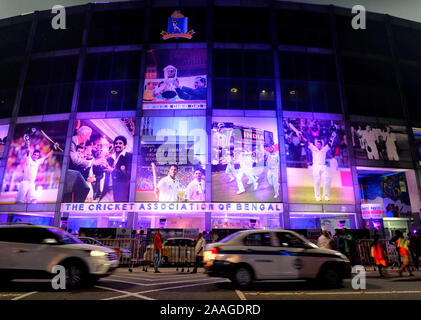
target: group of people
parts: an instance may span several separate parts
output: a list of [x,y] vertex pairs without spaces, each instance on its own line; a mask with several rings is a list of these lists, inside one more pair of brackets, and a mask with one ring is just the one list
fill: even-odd
[[132,160],[132,153],[127,151],[127,138],[123,136],[116,136],[111,144],[106,138],[98,135],[91,138],[92,130],[89,126],[81,126],[72,138],[70,150],[70,164],[66,181],[65,194],[71,194],[71,199],[66,199],[72,202],[99,201],[97,202],[129,202],[129,191]]
[[[404,271],[407,271],[409,276],[414,276],[410,268],[410,262],[413,261],[414,266],[418,271],[419,267],[419,258],[421,254],[421,237],[417,234],[409,233],[406,237],[402,232],[397,230],[394,237],[389,240],[390,245],[394,245],[396,249],[398,272],[401,277]],[[335,235],[332,237],[329,231],[324,230],[318,239],[317,244],[319,247],[339,251],[348,257],[352,265],[354,266],[356,249],[356,243],[348,229],[335,229]],[[389,264],[387,251],[378,234],[375,234],[372,242],[370,245],[370,255],[378,269],[379,274],[381,278],[384,278],[386,274],[384,270]]]
[[168,171],[168,175],[160,180],[157,185],[155,189],[155,193],[157,197],[160,202],[174,202],[182,200],[193,202],[196,201],[205,202],[205,186],[206,186],[204,177],[203,173],[201,169],[196,169],[194,173],[194,178],[187,186],[184,192],[184,196],[180,199],[180,194],[183,190],[181,184],[177,178],[177,174],[179,170],[177,165],[171,165]]
[[352,139],[353,147],[357,147],[357,144],[359,144],[360,148],[366,150],[367,158],[369,159],[380,160],[399,161],[399,157],[398,150],[396,134],[392,132],[390,126],[382,127],[373,127],[367,124],[363,130],[362,125],[356,126],[351,126],[351,135]]
[[342,253],[347,256],[353,266],[355,261],[356,249],[356,245],[355,241],[352,236],[349,229],[346,228],[342,229],[335,229],[335,233],[333,238],[329,230],[323,230],[321,235],[318,239],[317,244],[319,247],[338,251]]
[[274,193],[274,198],[279,198],[279,172],[280,168],[279,145],[275,144],[265,147],[263,142],[255,145],[254,150],[252,143],[242,145],[241,148],[231,146],[231,140],[233,133],[231,129],[225,128],[225,124],[221,122],[217,124],[217,128],[213,135],[213,154],[216,166],[220,163],[226,165],[224,172],[229,179],[229,183],[236,181],[237,185],[237,194],[239,195],[246,192],[243,181],[245,175],[247,179],[247,185],[252,185],[253,192],[258,190],[259,182],[259,178],[254,169],[254,167],[260,164],[267,168],[266,178]]
[[145,87],[143,98],[144,101],[164,101],[187,100],[207,100],[207,81],[205,77],[199,76],[195,78],[194,84],[193,88],[182,86],[178,77],[177,76],[177,67],[169,65],[163,69],[164,75],[164,80],[161,81],[147,80]]
[[[207,232],[203,230],[203,233],[198,233],[196,241],[195,249],[195,254],[196,258],[194,267],[191,273],[197,273],[197,269],[201,266],[203,259],[204,250],[205,250]],[[159,269],[159,265],[161,260],[162,244],[162,236],[160,230],[158,229],[153,239],[154,253],[154,273],[160,273]]]

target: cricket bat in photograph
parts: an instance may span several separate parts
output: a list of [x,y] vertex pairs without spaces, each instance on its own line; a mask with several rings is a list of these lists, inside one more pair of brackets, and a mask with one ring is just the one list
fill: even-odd
[[299,130],[297,130],[293,124],[289,122],[288,125],[291,129],[292,130],[296,133],[299,138],[302,134]]
[[[40,130],[40,132],[44,138],[54,145],[55,145],[56,142],[51,139],[43,130]],[[58,145],[57,148],[59,151],[63,152],[63,151]]]
[[157,169],[156,164],[152,162],[151,164],[153,176],[154,191],[156,198],[157,196],[155,192],[157,190],[158,186]]

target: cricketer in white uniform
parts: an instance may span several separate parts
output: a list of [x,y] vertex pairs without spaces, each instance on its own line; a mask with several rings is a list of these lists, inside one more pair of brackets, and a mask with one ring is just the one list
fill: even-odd
[[275,193],[274,198],[278,198],[279,196],[279,170],[280,160],[278,152],[275,152],[273,145],[268,153],[268,151],[264,152],[267,156],[267,168],[268,166],[267,177],[268,182],[273,188]]
[[196,170],[195,173],[195,179],[189,183],[189,184],[186,189],[185,195],[185,199],[188,201],[205,201],[205,182],[202,178],[202,173],[200,170]]
[[330,155],[327,160],[328,164],[326,171],[325,178],[323,182],[323,191],[325,200],[328,200],[330,195],[331,186],[334,173],[337,171],[338,167],[338,162],[332,153]]
[[367,129],[362,132],[362,137],[364,141],[364,146],[365,144],[368,159],[372,159],[379,160],[379,154],[377,148],[376,143],[378,136],[374,130],[372,130],[370,126],[367,126]]
[[227,164],[227,166],[225,170],[225,174],[227,174],[230,178],[229,182],[230,182],[234,181],[237,173],[235,169],[234,162],[229,152],[227,152],[225,156],[225,160]]
[[159,196],[159,201],[168,202],[174,202],[178,201],[178,194],[181,188],[181,187],[178,180],[176,180],[176,175],[178,171],[178,170],[177,166],[173,165],[172,165],[169,170],[169,171],[168,175],[164,178],[160,180],[157,187]]
[[17,197],[17,202],[24,203],[29,202],[27,203],[36,202],[35,186],[35,182],[37,175],[39,167],[53,152],[52,150],[44,157],[40,159],[40,151],[35,149],[32,153],[28,151],[27,158],[24,170],[23,179],[20,185],[19,191]]
[[[327,174],[326,157],[326,153],[329,151],[330,147],[327,143],[323,148],[321,141],[317,140],[315,146],[312,142],[308,142],[308,148],[312,151],[313,167],[313,175],[314,189],[315,197],[316,201],[321,201],[320,190],[322,178],[325,183]],[[329,200],[329,194],[326,193],[326,189],[324,186],[324,196],[325,200]]]
[[245,193],[245,189],[242,180],[244,173],[249,180],[248,184],[253,184],[253,190],[257,190],[258,185],[255,175],[254,177],[253,166],[252,152],[248,151],[244,151],[240,153],[239,159],[240,167],[236,176],[238,189],[237,194]]
[[382,134],[384,135],[383,136],[386,141],[386,149],[387,155],[389,160],[395,161],[399,161],[399,158],[396,147],[396,136],[393,132],[392,134],[390,127],[387,127],[387,132]]

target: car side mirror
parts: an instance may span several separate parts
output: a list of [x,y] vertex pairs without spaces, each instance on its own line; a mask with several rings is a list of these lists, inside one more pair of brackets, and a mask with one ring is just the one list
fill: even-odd
[[51,245],[58,244],[58,241],[55,239],[51,238],[47,238],[43,240],[42,243],[43,244],[47,244]]

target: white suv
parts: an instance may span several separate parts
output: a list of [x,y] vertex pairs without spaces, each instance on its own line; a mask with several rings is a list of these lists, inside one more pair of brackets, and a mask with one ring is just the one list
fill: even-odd
[[0,280],[6,282],[16,278],[32,279],[35,278],[51,278],[56,275],[52,273],[54,265],[62,265],[66,271],[66,288],[73,288],[89,282],[89,280],[106,276],[110,274],[118,267],[119,263],[118,258],[114,250],[106,247],[85,244],[81,241],[59,228],[46,226],[24,225],[0,225]]
[[254,280],[302,279],[311,280],[330,287],[337,287],[341,285],[343,279],[349,277],[351,272],[351,266],[347,257],[336,251],[320,248],[294,232],[280,229],[274,230],[261,230],[239,231],[225,238],[218,242],[207,245],[204,254],[204,265],[207,273],[211,276],[220,276],[228,278],[239,286],[247,286]]

